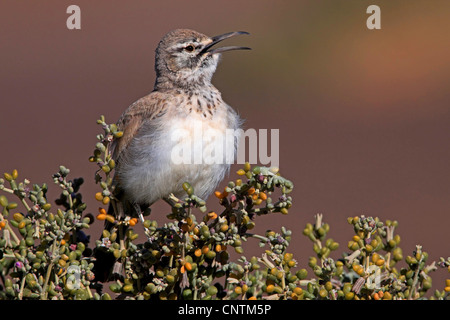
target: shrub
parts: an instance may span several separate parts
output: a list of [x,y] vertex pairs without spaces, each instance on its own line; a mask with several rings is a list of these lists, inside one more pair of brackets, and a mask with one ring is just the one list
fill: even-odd
[[[314,254],[307,262],[309,272],[289,250],[292,232],[284,227],[279,231],[267,230],[264,235],[252,233],[259,216],[270,214],[287,214],[291,211],[293,183],[279,174],[278,168],[254,167],[247,163],[237,173],[237,179],[230,181],[224,190],[214,193],[221,206],[221,212],[208,211],[205,200],[198,198],[189,182],[182,184],[187,196],[183,199],[170,196],[171,212],[167,215],[168,221],[161,227],[144,212],[141,220],[134,217],[118,218],[106,211],[105,206],[115,201],[112,175],[115,165],[110,153],[111,142],[123,136],[114,124],[107,124],[103,116],[96,122],[102,126],[103,132],[97,136],[98,141],[93,154],[88,160],[100,166],[94,178],[101,189],[94,197],[101,203],[96,219],[90,214],[85,214],[86,206],[79,191],[83,178],[68,180],[69,170],[62,166],[52,178],[61,190],[60,198],[55,201],[57,209],[51,205],[46,197],[47,185],[33,185],[26,179],[20,181],[16,169],[0,178],[0,203],[2,210],[0,216],[0,257],[0,299],[148,299],[153,300],[240,299],[299,300],[322,299],[341,300],[442,299],[449,299],[450,280],[446,280],[444,290],[436,290],[430,297],[425,296],[432,286],[431,272],[440,267],[450,268],[450,259],[427,263],[428,255],[419,244],[413,253],[404,257],[400,245],[400,236],[395,233],[397,221],[381,221],[375,217],[355,216],[347,219],[354,231],[340,259],[331,258],[330,253],[339,249],[341,245],[327,236],[330,228],[321,214],[316,214],[314,222],[306,225],[302,233],[312,242]],[[101,253],[109,256],[114,264],[113,281],[101,281],[94,271]],[[97,238],[94,249],[89,248],[89,237],[83,232],[93,223],[105,223],[106,227]],[[259,256],[248,257],[244,255],[245,242],[250,238],[256,238],[264,252]],[[141,223],[145,239],[140,243],[134,227]],[[5,195],[18,199],[18,203],[10,201]],[[234,262],[231,256],[241,256]]]

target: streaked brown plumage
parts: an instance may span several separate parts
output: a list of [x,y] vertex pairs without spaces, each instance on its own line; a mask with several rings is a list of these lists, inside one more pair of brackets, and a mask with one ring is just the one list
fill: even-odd
[[[194,132],[200,125],[205,133],[209,129],[224,135],[227,128],[235,130],[240,127],[241,120],[234,110],[223,101],[221,94],[211,83],[211,79],[216,69],[221,53],[229,50],[248,49],[244,47],[225,47],[212,49],[213,45],[223,40],[247,32],[234,32],[211,38],[205,35],[189,29],[177,29],[164,36],[157,47],[155,63],[156,79],[154,89],[150,94],[138,100],[125,110],[117,123],[118,129],[123,131],[123,136],[113,146],[113,157],[116,162],[116,170],[115,181],[123,196],[123,200],[135,206],[149,206],[159,199],[168,197],[171,193],[178,197],[184,194],[182,184],[187,181],[193,186],[196,194],[206,199],[214,190],[228,170],[230,165],[226,163],[210,164],[174,164],[169,157],[173,155],[173,149],[182,143],[196,142]],[[203,149],[213,142],[208,141],[208,137],[202,137]],[[186,134],[175,140],[176,131],[182,130]],[[237,145],[237,138],[231,149],[225,152],[235,152]],[[192,154],[199,151],[193,148]]]

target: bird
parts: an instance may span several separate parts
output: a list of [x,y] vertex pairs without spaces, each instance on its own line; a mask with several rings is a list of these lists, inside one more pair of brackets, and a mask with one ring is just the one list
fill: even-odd
[[[235,36],[249,34],[244,31],[231,32],[211,37],[190,29],[174,29],[162,37],[155,51],[155,67],[156,77],[154,87],[150,93],[131,104],[123,113],[117,122],[117,129],[123,132],[123,137],[113,141],[111,148],[112,157],[116,164],[114,177],[115,195],[121,205],[116,208],[116,216],[138,214],[143,221],[141,212],[160,199],[168,200],[168,196],[182,197],[185,192],[182,184],[188,181],[199,198],[206,200],[229,171],[230,165],[238,146],[240,129],[243,121],[236,111],[223,100],[221,93],[211,82],[221,57],[222,53],[234,50],[251,50],[247,47],[238,46],[215,47],[219,42]],[[201,156],[207,154],[207,150],[215,152],[215,161],[209,161]],[[235,134],[232,143],[225,143],[229,131]]]
[[[197,197],[206,200],[228,172],[236,154],[243,120],[234,109],[224,102],[221,93],[211,82],[223,52],[235,50],[249,50],[249,47],[235,46],[215,47],[220,41],[236,36],[250,33],[243,31],[231,32],[211,37],[190,29],[175,29],[164,35],[158,44],[155,53],[155,67],[156,77],[153,89],[150,93],[131,104],[121,115],[116,123],[117,130],[123,133],[121,137],[112,141],[110,151],[115,164],[113,182],[113,198],[107,211],[121,221],[132,216],[144,221],[144,214],[149,212],[152,204],[161,199],[171,204],[170,195],[179,198],[186,194],[182,184],[188,182]],[[95,249],[94,273],[97,281],[105,282],[110,276],[119,276],[123,267],[108,250],[101,246]],[[105,230],[115,228],[114,224],[105,221]],[[233,133],[230,140],[229,132]]]

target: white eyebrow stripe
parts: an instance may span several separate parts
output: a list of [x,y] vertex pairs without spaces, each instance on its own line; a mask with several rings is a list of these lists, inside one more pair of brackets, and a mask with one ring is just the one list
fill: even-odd
[[175,49],[180,49],[186,47],[188,45],[192,45],[196,47],[197,48],[200,44],[201,46],[201,43],[194,41],[186,41],[188,42],[179,43],[174,46]]

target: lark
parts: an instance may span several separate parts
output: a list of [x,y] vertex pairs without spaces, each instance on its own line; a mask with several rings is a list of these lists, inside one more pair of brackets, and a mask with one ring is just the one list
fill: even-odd
[[[231,145],[223,145],[227,129],[236,130],[242,126],[242,118],[222,98],[221,92],[211,83],[222,53],[234,50],[247,50],[251,48],[238,46],[214,47],[221,41],[238,35],[249,34],[243,31],[232,32],[212,37],[187,29],[177,29],[166,34],[159,43],[156,50],[155,63],[156,79],[153,91],[135,102],[126,109],[117,122],[117,128],[124,132],[121,138],[112,143],[112,156],[116,163],[114,182],[116,187],[116,195],[122,207],[116,209],[116,213],[127,215],[130,208],[138,215],[140,209],[149,207],[159,199],[167,199],[171,194],[179,198],[186,194],[182,187],[184,182],[189,182],[197,196],[206,200],[229,171],[230,164],[225,157],[230,154],[235,154],[239,139],[237,137]],[[195,161],[195,157],[206,150],[216,149],[223,148],[223,161]],[[175,150],[188,150],[192,161],[180,163],[174,162]],[[200,136],[194,132],[199,129],[204,133]],[[214,131],[214,139],[206,133]]]

